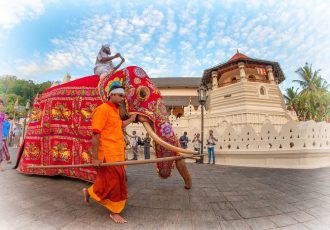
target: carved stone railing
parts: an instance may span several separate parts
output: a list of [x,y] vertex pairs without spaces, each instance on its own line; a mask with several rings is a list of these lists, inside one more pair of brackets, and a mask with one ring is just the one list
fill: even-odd
[[293,121],[290,121],[283,125],[280,132],[277,132],[271,123],[267,123],[262,126],[260,133],[256,133],[250,124],[246,126],[239,132],[235,132],[231,125],[227,125],[226,129],[222,132],[219,130],[215,130],[218,135],[219,141],[216,146],[216,150],[233,150],[237,151],[254,150],[265,150],[304,149],[330,149],[330,124],[325,122],[315,123],[314,121],[302,122],[298,123]]
[[[261,126],[260,132],[256,132],[252,125],[246,125],[239,130],[230,123],[226,123],[218,124],[207,119],[204,131],[204,141],[208,136],[208,130],[212,129],[218,141],[215,146],[216,160],[217,164],[230,165],[261,167],[292,168],[307,168],[330,167],[330,123],[322,122],[317,123],[313,121],[301,122],[289,121],[276,131],[275,126],[268,121]],[[200,116],[192,116],[180,118],[170,117],[173,128],[178,138],[182,135],[184,131],[188,131],[188,137],[191,141],[195,133],[200,133]],[[136,130],[139,135],[145,134],[145,131],[141,125],[134,124],[129,126],[128,131]],[[193,144],[189,141],[188,148],[193,149]],[[204,152],[206,152],[206,146],[204,146]]]

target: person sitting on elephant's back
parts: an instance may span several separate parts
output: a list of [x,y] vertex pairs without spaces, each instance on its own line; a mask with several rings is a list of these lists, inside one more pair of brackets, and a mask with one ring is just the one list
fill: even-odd
[[[121,55],[122,54],[118,53],[113,56],[108,56],[112,54],[111,53],[110,46],[107,44],[104,45],[103,44],[97,56],[94,69],[94,74],[98,75],[102,78],[111,73],[115,71],[123,64],[125,60]],[[112,60],[116,58],[121,58],[121,61],[118,65],[114,67],[112,61]]]

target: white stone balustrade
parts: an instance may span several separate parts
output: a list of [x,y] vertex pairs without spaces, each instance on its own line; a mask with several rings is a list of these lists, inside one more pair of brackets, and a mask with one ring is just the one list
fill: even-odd
[[[290,120],[286,123],[280,126],[277,124],[272,124],[269,120],[265,120],[263,124],[256,124],[254,123],[242,125],[232,124],[233,120],[227,121],[222,117],[206,116],[204,130],[204,146],[208,135],[208,131],[212,129],[217,140],[215,147],[215,151],[217,158],[217,163],[227,165],[251,166],[256,167],[296,168],[314,168],[330,166],[330,123],[322,122],[317,123],[313,121],[302,122],[298,122]],[[195,133],[200,133],[200,111],[187,108],[184,111],[188,114],[184,117],[176,118],[173,114],[168,117],[178,138],[182,135],[184,131],[188,131],[188,137],[191,141]],[[130,134],[134,129],[140,137],[146,133],[142,125],[133,124],[126,129]],[[189,141],[188,148],[193,149],[193,144]],[[204,148],[206,152],[206,146]]]

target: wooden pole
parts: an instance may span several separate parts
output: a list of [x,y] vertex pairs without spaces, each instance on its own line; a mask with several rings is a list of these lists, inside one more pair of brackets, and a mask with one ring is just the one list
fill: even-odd
[[[181,155],[179,156],[167,157],[161,158],[144,160],[124,161],[119,162],[103,163],[100,164],[100,167],[111,166],[131,165],[145,164],[162,162],[167,161],[177,160],[189,158],[192,159],[199,159],[199,155],[197,156],[191,156]],[[78,164],[76,165],[53,165],[39,166],[31,165],[27,166],[27,168],[32,169],[41,169],[60,168],[74,168],[93,167],[98,167],[93,164]]]

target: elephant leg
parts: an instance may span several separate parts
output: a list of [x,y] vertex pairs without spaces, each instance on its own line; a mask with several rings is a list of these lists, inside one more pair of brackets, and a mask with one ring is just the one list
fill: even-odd
[[182,160],[177,160],[176,163],[176,167],[180,174],[184,180],[185,184],[185,189],[190,189],[192,186],[192,182],[191,177],[187,169],[184,159],[180,159]]

